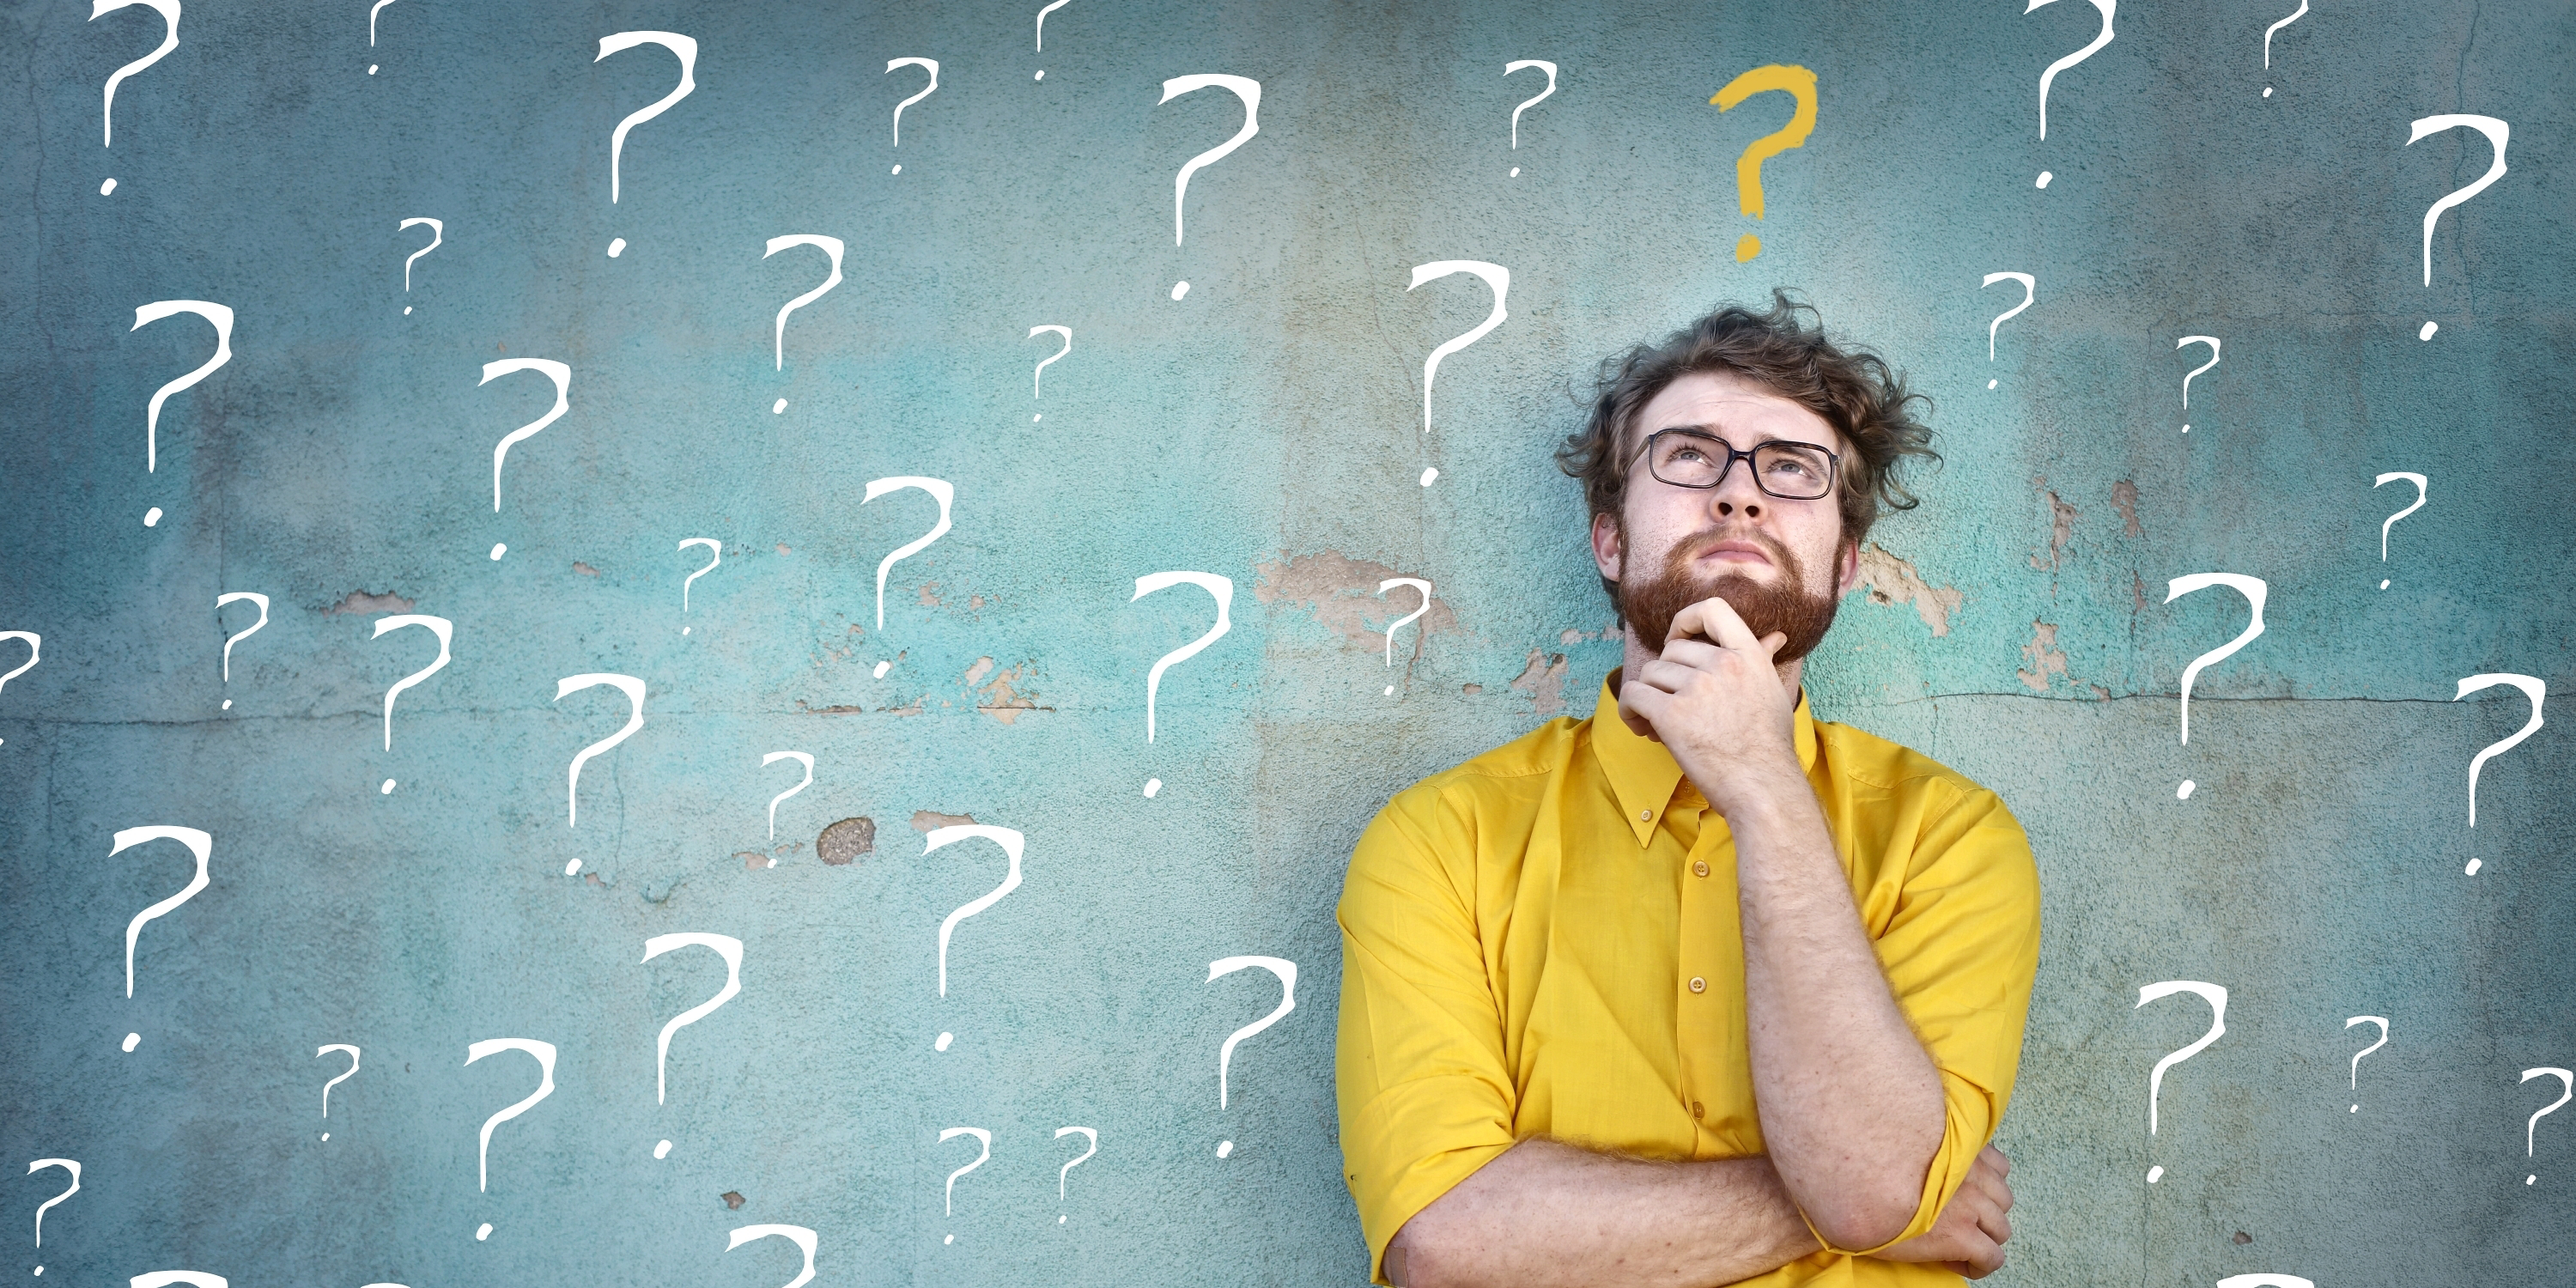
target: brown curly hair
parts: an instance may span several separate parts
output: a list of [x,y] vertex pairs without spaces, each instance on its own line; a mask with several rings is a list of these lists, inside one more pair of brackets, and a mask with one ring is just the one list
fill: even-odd
[[1632,463],[1628,439],[1643,408],[1677,377],[1697,372],[1731,372],[1755,381],[1819,414],[1846,442],[1838,484],[1844,541],[1856,546],[1884,513],[1914,508],[1918,501],[1899,478],[1900,470],[1918,462],[1939,463],[1928,426],[1915,417],[1915,403],[1930,411],[1929,397],[1909,391],[1903,377],[1872,351],[1829,341],[1815,309],[1777,289],[1767,313],[1728,304],[1671,334],[1659,345],[1640,345],[1602,362],[1588,421],[1555,452],[1561,470],[1580,481],[1591,516],[1619,516]]

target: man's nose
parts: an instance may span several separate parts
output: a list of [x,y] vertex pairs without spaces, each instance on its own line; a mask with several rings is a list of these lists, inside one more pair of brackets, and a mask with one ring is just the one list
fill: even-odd
[[1714,516],[1720,518],[1742,517],[1751,520],[1762,516],[1767,497],[1755,482],[1753,461],[1739,459],[1732,462],[1719,486],[1711,490],[1711,509]]

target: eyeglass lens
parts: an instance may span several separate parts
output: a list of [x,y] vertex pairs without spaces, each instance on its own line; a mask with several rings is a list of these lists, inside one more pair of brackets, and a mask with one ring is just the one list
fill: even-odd
[[[1828,493],[1831,481],[1832,461],[1824,451],[1808,445],[1769,441],[1752,449],[1750,459],[1758,486],[1768,494],[1785,499],[1820,499]],[[1724,440],[1693,434],[1665,433],[1654,441],[1649,464],[1656,478],[1673,485],[1698,488],[1715,487],[1732,461],[1732,449]]]

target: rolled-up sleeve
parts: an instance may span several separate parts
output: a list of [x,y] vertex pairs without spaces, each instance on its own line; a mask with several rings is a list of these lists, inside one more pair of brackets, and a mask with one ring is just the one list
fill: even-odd
[[1514,1089],[1506,1061],[1502,1021],[1485,970],[1473,907],[1473,819],[1427,784],[1398,796],[1369,825],[1355,849],[1337,914],[1344,952],[1335,1070],[1345,1170],[1369,1248],[1373,1282],[1384,1283],[1385,1247],[1411,1217],[1514,1143]]
[[[1876,951],[1894,995],[1938,1069],[1945,1100],[1945,1133],[1926,1173],[1916,1213],[1902,1232],[1881,1248],[1929,1231],[2001,1121],[2014,1083],[2038,958],[2040,915],[2037,869],[2026,836],[2003,802],[1990,792],[1945,784],[1929,793],[1927,818],[1916,835],[1894,914],[1876,937]],[[1839,1249],[1859,1256],[1877,1249]]]

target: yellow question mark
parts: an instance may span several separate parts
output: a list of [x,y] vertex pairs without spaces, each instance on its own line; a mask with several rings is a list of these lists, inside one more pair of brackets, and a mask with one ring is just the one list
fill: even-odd
[[[1817,113],[1816,73],[1802,66],[1774,64],[1749,70],[1732,80],[1709,101],[1725,112],[1755,94],[1772,90],[1792,93],[1798,106],[1786,127],[1751,143],[1737,160],[1737,174],[1741,211],[1758,220],[1764,218],[1764,200],[1759,167],[1769,157],[1803,145],[1815,125]],[[1748,232],[1736,246],[1736,261],[1745,262],[1757,256],[1762,248],[1758,237]]]

